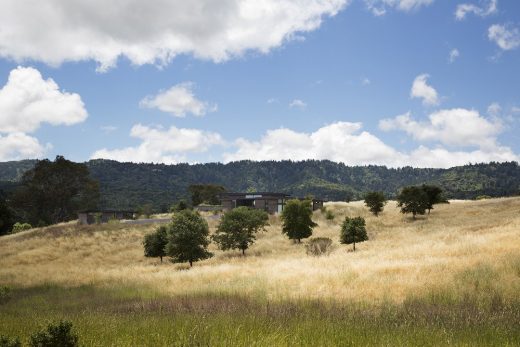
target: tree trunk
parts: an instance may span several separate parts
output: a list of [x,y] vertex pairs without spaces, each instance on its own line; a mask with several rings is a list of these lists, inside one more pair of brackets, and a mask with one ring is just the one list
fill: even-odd
[[192,260],[189,261],[190,267],[194,266],[193,265],[193,264]]
[[160,256],[160,260],[162,264],[163,262],[163,256]]
[[355,245],[356,245],[354,241],[353,244],[353,251],[357,250],[356,249]]
[[415,221],[416,217],[416,212],[413,212],[413,218]]
[[245,248],[242,248],[242,255],[245,256]]

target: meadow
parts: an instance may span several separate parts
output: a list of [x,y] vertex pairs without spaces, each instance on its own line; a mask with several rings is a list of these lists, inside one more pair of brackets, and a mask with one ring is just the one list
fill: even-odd
[[[477,201],[453,201],[448,205],[437,205],[430,215],[420,217],[415,221],[400,213],[391,201],[379,217],[372,216],[361,202],[327,204],[327,209],[335,214],[334,220],[327,220],[322,212],[316,210],[314,219],[318,224],[313,236],[329,237],[334,240],[334,248],[330,255],[318,257],[306,255],[304,244],[295,244],[282,235],[279,218],[272,216],[266,232],[259,234],[257,242],[242,256],[240,252],[222,252],[211,246],[214,257],[194,264],[192,270],[185,264],[173,264],[143,257],[142,237],[157,226],[113,224],[82,226],[70,223],[28,231],[0,238],[0,284],[11,288],[10,297],[0,303],[0,335],[19,336],[24,342],[31,332],[51,321],[66,319],[72,321],[82,344],[123,346],[152,345],[202,346],[229,345],[257,346],[400,345],[514,346],[520,343],[520,197]],[[352,246],[339,244],[339,227],[345,216],[361,216],[366,218],[369,241],[356,245],[356,252],[351,251]],[[213,231],[218,221],[208,213],[210,227]]]

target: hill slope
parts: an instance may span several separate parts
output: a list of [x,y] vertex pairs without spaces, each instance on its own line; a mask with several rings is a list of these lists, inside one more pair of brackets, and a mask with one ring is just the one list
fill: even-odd
[[[87,164],[94,178],[101,182],[101,207],[120,208],[134,208],[149,202],[157,209],[167,209],[172,203],[181,198],[189,198],[187,188],[190,184],[201,183],[210,183],[223,185],[229,191],[271,191],[284,192],[298,196],[311,194],[337,201],[362,198],[363,193],[374,190],[383,191],[390,197],[394,197],[401,187],[414,184],[431,183],[441,186],[445,191],[448,198],[471,199],[481,195],[487,195],[496,197],[518,195],[520,191],[520,168],[516,162],[480,164],[469,165],[447,169],[421,169],[408,167],[395,169],[379,166],[350,166],[325,160],[319,161],[312,160],[299,162],[285,161],[266,161],[262,162],[242,161],[225,164],[213,163],[191,165],[187,164],[174,165],[121,163],[107,160],[90,160]],[[34,165],[34,161],[0,163],[0,181],[4,181],[0,188],[10,189],[23,172]]]

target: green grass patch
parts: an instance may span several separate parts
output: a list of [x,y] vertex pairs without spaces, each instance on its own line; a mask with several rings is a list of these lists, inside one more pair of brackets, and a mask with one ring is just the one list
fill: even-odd
[[11,288],[9,300],[0,304],[0,335],[20,338],[26,345],[31,334],[52,322],[67,320],[72,321],[74,331],[78,334],[80,345],[93,346],[413,346],[443,346],[512,346],[520,344],[520,302],[505,302],[501,300],[499,305],[484,305],[475,298],[457,299],[446,294],[439,293],[424,297],[411,298],[400,305],[388,303],[380,305],[339,303],[331,301],[292,301],[272,302],[266,299],[254,300],[238,296],[209,294],[205,295],[169,297],[147,288],[85,286],[70,288],[49,285],[31,288]]

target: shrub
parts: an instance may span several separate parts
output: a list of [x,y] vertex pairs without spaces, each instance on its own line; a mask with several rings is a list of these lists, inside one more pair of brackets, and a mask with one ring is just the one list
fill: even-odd
[[362,242],[368,240],[368,238],[365,226],[365,222],[364,218],[360,217],[350,218],[351,217],[346,217],[342,225],[340,239],[341,243],[346,244],[353,244],[353,249],[355,252],[355,246],[356,242]]
[[46,329],[35,333],[30,337],[30,346],[33,347],[73,347],[78,346],[78,337],[72,330],[72,323],[68,321],[61,321],[57,324],[49,324]]
[[13,234],[16,233],[23,231],[28,230],[32,228],[31,224],[27,223],[22,223],[18,222],[13,225],[12,232]]
[[22,345],[19,339],[17,338],[11,340],[10,338],[2,335],[0,335],[0,347],[21,347]]
[[475,200],[482,200],[491,199],[492,197],[488,195],[480,195],[476,197]]
[[333,212],[329,210],[326,210],[325,214],[325,218],[328,220],[334,220],[335,216]]
[[317,238],[313,238],[309,239],[308,244],[306,244],[306,254],[316,256],[327,255],[331,253],[333,241],[330,238],[322,237],[315,237]]
[[0,286],[0,304],[2,304],[10,300],[11,296],[11,291],[9,287],[5,286]]

